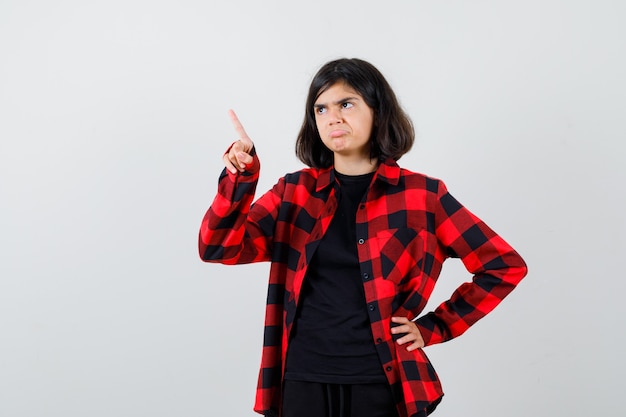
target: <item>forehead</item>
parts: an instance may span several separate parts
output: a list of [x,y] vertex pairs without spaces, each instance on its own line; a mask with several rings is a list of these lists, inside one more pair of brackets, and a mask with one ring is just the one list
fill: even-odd
[[320,103],[324,103],[329,101],[333,101],[340,100],[347,97],[355,97],[362,98],[361,94],[360,94],[352,87],[344,81],[338,81],[320,92],[315,102],[316,104]]

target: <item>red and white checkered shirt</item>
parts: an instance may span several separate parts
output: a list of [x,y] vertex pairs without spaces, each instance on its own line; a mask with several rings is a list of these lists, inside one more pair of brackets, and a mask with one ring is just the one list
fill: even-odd
[[[440,399],[443,393],[438,377],[422,349],[409,352],[394,342],[390,331],[392,315],[414,319],[421,314],[432,292],[446,257],[459,257],[473,277],[472,281],[463,284],[433,312],[423,315],[415,320],[427,346],[446,341],[460,335],[497,306],[515,287],[528,271],[524,261],[512,247],[449,194],[442,181],[400,168],[394,160],[388,160],[380,164],[365,198],[358,208],[356,216],[356,241],[367,310],[369,314],[373,339],[388,381],[398,401],[397,406],[401,417],[426,415],[425,408]],[[281,402],[281,386],[288,343],[302,285],[309,263],[337,208],[334,169],[305,169],[286,175],[253,204],[260,166],[258,157],[254,154],[254,161],[245,173],[232,174],[225,169],[219,179],[218,192],[202,221],[199,237],[199,253],[203,261],[236,264],[271,261],[262,360],[254,410],[261,414],[278,415]]]

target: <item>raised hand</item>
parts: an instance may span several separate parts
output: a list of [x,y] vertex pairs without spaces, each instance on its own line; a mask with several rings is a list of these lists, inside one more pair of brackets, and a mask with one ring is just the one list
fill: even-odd
[[248,136],[237,116],[233,110],[229,110],[229,115],[239,138],[240,139],[232,144],[228,151],[224,154],[223,159],[225,166],[231,173],[244,172],[249,164],[253,163],[253,157],[249,154],[253,148],[254,144]]

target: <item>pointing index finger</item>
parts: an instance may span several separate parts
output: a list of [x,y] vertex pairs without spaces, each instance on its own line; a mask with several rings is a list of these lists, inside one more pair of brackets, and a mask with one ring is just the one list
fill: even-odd
[[245,130],[243,126],[239,120],[235,112],[231,109],[229,111],[229,115],[240,140],[241,140],[247,144],[245,145],[251,145],[252,143]]

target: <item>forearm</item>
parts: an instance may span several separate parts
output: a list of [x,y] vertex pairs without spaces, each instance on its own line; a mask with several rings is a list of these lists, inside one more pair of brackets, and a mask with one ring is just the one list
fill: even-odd
[[[258,158],[254,156],[256,170],[233,173],[225,169],[223,170],[218,183],[218,192],[203,218],[200,228],[198,246],[201,259],[207,261],[229,263],[245,262],[244,259],[240,259],[246,243],[246,227],[253,227],[245,224],[249,221],[249,213],[253,201],[259,174],[258,165]],[[250,262],[254,260],[246,260]]]
[[496,308],[504,298],[512,292],[526,274],[527,268],[521,257],[517,253],[513,253],[505,257],[508,264],[506,268],[495,270],[488,270],[474,275],[472,282],[463,283],[452,295],[450,299],[439,305],[435,311],[422,316],[415,321],[424,339],[426,345],[430,345],[444,342],[461,335],[474,324]]

